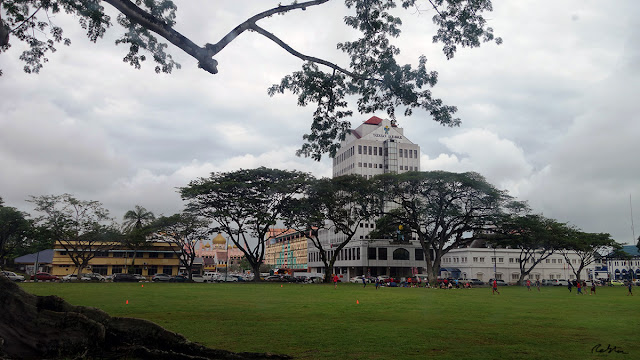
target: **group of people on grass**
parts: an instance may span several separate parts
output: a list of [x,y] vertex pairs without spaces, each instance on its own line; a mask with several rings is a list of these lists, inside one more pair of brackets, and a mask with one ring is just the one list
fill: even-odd
[[[460,288],[460,281],[457,279],[451,280],[444,278],[436,287],[444,289]],[[583,295],[582,289],[587,289],[587,284],[585,280],[579,281],[575,280],[568,283],[568,289],[571,293],[573,287],[577,287],[577,295]],[[410,277],[405,281],[401,282],[401,287],[421,287],[422,280],[419,277],[415,279]],[[499,294],[497,281],[494,279],[490,284],[492,288],[492,294]],[[376,278],[375,281],[375,286],[376,290],[384,284],[383,280]],[[596,283],[592,282],[590,290],[590,295],[596,295]],[[332,279],[334,283],[334,288],[337,289],[337,284],[340,280],[336,274],[333,274]],[[632,290],[633,282],[628,282],[628,295],[633,296]],[[531,280],[527,279],[526,284],[527,290],[531,292]],[[541,284],[539,280],[535,280],[535,286],[539,292]],[[461,285],[465,288],[471,288],[472,286],[470,282],[466,282]],[[367,287],[366,279],[362,277],[363,287]],[[429,281],[426,281],[424,287],[429,288],[431,287]]]

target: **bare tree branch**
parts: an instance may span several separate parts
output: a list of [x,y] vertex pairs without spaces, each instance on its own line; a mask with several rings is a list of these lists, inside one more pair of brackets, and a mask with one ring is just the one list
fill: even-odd
[[262,28],[256,24],[252,24],[250,28],[260,34],[266,37],[274,42],[291,54],[303,60],[316,63],[321,64],[333,69],[341,72],[355,79],[369,80],[384,82],[380,79],[364,77],[344,69],[337,65],[325,60],[311,56],[305,55],[295,50],[276,36]]
[[123,14],[131,21],[140,25],[158,34],[199,61],[199,67],[210,73],[215,74],[218,72],[217,67],[217,61],[213,58],[214,52],[206,48],[198,46],[189,39],[168,25],[149,14],[129,0],[104,0]]
[[210,50],[215,54],[219,52],[243,32],[250,29],[259,20],[277,14],[282,14],[289,11],[297,9],[306,10],[307,7],[320,5],[329,1],[330,0],[314,0],[301,3],[283,6],[279,6],[255,15],[248,19],[244,22],[237,26],[220,40],[220,41],[215,44],[206,44],[206,48]]

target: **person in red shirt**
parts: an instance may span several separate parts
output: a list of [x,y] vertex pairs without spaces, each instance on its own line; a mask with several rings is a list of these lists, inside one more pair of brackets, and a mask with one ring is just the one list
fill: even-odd
[[337,289],[337,284],[339,279],[337,275],[335,274],[333,275],[334,289]]
[[526,284],[528,291],[531,291],[530,287],[531,285],[531,283],[529,279],[526,281]]
[[494,278],[492,288],[492,294],[498,293],[499,294],[500,294],[497,287],[497,282]]

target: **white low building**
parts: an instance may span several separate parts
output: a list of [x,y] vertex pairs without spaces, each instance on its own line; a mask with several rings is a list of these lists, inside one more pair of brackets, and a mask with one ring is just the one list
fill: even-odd
[[[453,249],[442,257],[440,277],[448,277],[466,279],[478,279],[484,281],[494,278],[503,280],[509,283],[515,283],[520,277],[520,266],[519,262],[520,250],[516,249],[488,248],[477,248],[469,247],[467,248]],[[552,279],[565,279],[570,280],[577,279],[571,267],[579,265],[578,255],[569,254],[569,259],[572,264],[568,264],[561,252],[555,252],[536,266],[525,279],[535,280]],[[596,263],[591,263],[580,274],[581,279],[589,279],[595,268]],[[526,270],[531,266],[532,261],[526,264]]]

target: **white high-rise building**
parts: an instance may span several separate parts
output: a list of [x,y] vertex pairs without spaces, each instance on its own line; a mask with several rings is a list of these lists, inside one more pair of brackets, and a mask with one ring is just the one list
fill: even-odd
[[420,165],[420,147],[404,137],[404,131],[391,121],[378,118],[374,116],[352,131],[341,144],[340,150],[333,159],[333,177],[350,174],[362,175],[370,178],[375,175],[386,173],[399,173],[409,171],[419,171]]
[[[420,148],[404,136],[404,130],[391,121],[373,116],[347,135],[333,161],[333,177],[351,174],[363,175],[369,179],[376,175],[386,173],[398,173],[420,170]],[[334,272],[345,281],[356,275],[388,275],[394,277],[406,277],[418,271],[425,266],[423,251],[417,240],[409,239],[400,242],[395,239],[370,239],[369,232],[375,228],[375,220],[362,224],[356,236],[346,247],[342,249],[334,266]],[[325,272],[317,249],[309,241],[308,246],[308,267],[310,272]],[[332,251],[332,244],[338,244],[345,240],[345,234],[335,234],[326,230],[319,233],[324,248]]]

